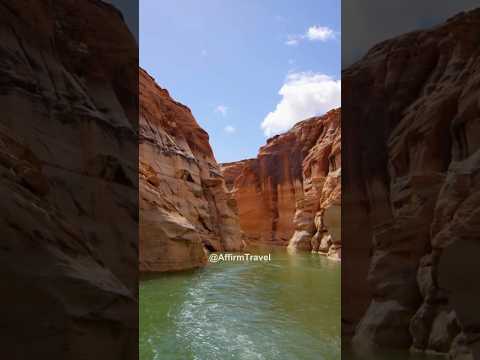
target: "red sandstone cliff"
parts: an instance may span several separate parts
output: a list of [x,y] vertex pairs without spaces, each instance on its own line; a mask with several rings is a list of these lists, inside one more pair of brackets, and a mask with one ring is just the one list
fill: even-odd
[[137,253],[137,107],[137,45],[117,10],[101,1],[89,0],[51,1],[1,0],[0,5],[1,64],[0,69],[0,103],[2,114],[0,122],[0,270],[2,358],[25,359],[41,357],[51,359],[135,359],[138,350]]
[[228,197],[223,177],[213,155],[209,142],[208,134],[200,128],[187,107],[173,100],[165,89],[160,88],[145,71],[140,70],[140,170],[139,174],[140,190],[140,270],[148,272],[181,270],[206,265],[206,250],[225,251],[240,250],[243,245],[234,202]]
[[430,30],[413,32],[377,45],[361,60],[343,72],[342,79],[344,105],[343,148],[343,247],[346,260],[342,269],[342,318],[345,328],[353,329],[355,343],[402,347],[450,354],[452,358],[469,356],[465,343],[478,350],[478,312],[466,298],[459,299],[453,291],[463,284],[465,292],[472,279],[458,275],[469,252],[459,250],[479,239],[480,208],[479,187],[480,152],[479,127],[480,49],[478,45],[480,26],[480,9],[455,16],[444,24]]
[[341,239],[340,232],[340,109],[330,111],[324,116],[312,118],[298,123],[289,131],[267,140],[267,144],[260,148],[257,158],[232,163],[222,164],[222,171],[237,203],[241,227],[251,245],[259,243],[288,246],[292,249],[298,249],[319,251],[335,258],[340,258]]

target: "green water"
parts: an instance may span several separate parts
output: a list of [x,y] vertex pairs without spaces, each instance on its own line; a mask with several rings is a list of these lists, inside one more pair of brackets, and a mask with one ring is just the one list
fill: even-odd
[[[197,271],[143,278],[140,285],[140,360],[340,360],[340,264],[314,254],[288,254],[283,251],[274,251],[270,263],[216,263]],[[263,254],[271,251],[258,251]]]

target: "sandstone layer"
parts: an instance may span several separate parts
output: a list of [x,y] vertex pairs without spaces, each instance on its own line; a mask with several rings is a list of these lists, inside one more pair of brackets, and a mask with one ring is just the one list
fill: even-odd
[[[370,344],[447,354],[456,359],[472,357],[467,345],[478,348],[480,318],[465,294],[469,284],[473,285],[472,268],[467,271],[462,265],[471,249],[478,251],[480,212],[480,176],[480,128],[479,124],[480,50],[478,39],[480,28],[480,10],[475,10],[454,16],[444,24],[430,30],[413,32],[379,44],[370,50],[364,58],[344,71],[342,78],[344,115],[343,132],[343,234],[344,264],[342,270],[342,312],[343,330],[350,330],[355,344]],[[459,285],[465,295],[457,296]]]
[[243,243],[234,200],[228,196],[224,179],[210,147],[208,134],[198,125],[189,108],[173,100],[167,90],[160,88],[145,71],[140,70],[140,168],[139,175],[140,197],[140,270],[144,272],[153,272],[183,270],[205,265],[207,251],[233,251],[242,249]]
[[340,109],[335,109],[320,117],[316,117],[300,122],[287,132],[268,139],[267,144],[260,148],[257,158],[231,163],[222,164],[222,171],[233,196],[237,203],[240,225],[250,245],[264,244],[286,246],[294,250],[298,249],[321,252],[339,260],[341,245],[340,218],[340,178],[341,172],[340,147]]
[[138,347],[137,256],[138,220],[137,177],[138,158],[137,143],[137,86],[138,70],[137,45],[116,8],[99,1],[91,0],[51,1],[1,0],[0,5],[1,64],[0,69],[0,101],[2,112],[0,127],[0,225],[1,232],[0,269],[2,358],[19,359],[41,358],[56,359],[135,359]]

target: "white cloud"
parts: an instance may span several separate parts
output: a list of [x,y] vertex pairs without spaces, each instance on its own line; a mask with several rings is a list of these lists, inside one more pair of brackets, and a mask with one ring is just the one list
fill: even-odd
[[220,113],[222,116],[226,116],[228,111],[228,107],[224,105],[218,105],[217,107],[216,105],[215,112]]
[[306,37],[311,41],[320,41],[324,42],[328,40],[336,38],[335,37],[335,32],[331,29],[327,27],[321,26],[312,26],[307,30]]
[[229,125],[225,127],[224,130],[226,133],[231,134],[235,133],[236,132],[236,128],[230,125]]
[[303,34],[292,35],[288,35],[285,44],[289,46],[293,46],[297,45],[304,40],[325,42],[329,40],[335,39],[336,34],[334,30],[328,27],[324,26],[319,26],[315,25],[308,28],[306,32]]
[[321,115],[332,109],[340,106],[341,102],[341,81],[324,74],[308,72],[300,72],[298,73],[292,73],[288,75],[285,82],[279,91],[282,98],[274,110],[267,115],[261,124],[261,128],[266,136],[271,136],[285,131],[291,128],[297,122],[316,115]]

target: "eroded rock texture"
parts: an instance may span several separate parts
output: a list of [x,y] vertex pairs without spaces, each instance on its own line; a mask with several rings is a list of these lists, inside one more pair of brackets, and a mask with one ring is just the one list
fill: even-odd
[[146,272],[170,271],[187,269],[206,265],[206,250],[231,251],[242,249],[243,243],[234,201],[227,194],[224,179],[210,147],[208,135],[197,123],[187,107],[173,100],[165,89],[160,88],[146,72],[141,69],[140,74],[140,254],[140,270]]
[[[345,261],[342,270],[342,318],[345,329],[354,330],[354,342],[360,344],[374,344],[450,354],[454,358],[471,357],[465,344],[478,342],[479,320],[470,309],[470,321],[464,321],[469,311],[459,316],[460,305],[452,303],[452,282],[442,280],[442,275],[454,271],[464,260],[458,256],[439,272],[439,267],[446,250],[464,242],[479,241],[480,205],[479,189],[480,133],[479,91],[480,87],[480,10],[457,15],[445,24],[429,30],[410,33],[377,45],[360,61],[343,72],[342,81],[344,104],[343,151],[343,232]],[[466,271],[463,281],[472,284]]]
[[241,227],[250,244],[288,245],[292,249],[319,251],[339,260],[341,247],[340,220],[340,109],[331,111],[322,117],[312,118],[298,123],[290,131],[266,140],[267,144],[260,148],[257,158],[232,163],[222,164],[222,170],[227,183],[237,203]]
[[116,9],[100,1],[51,1],[1,0],[0,5],[0,103],[2,115],[0,122],[0,270],[2,358],[19,359],[41,358],[56,359],[135,359],[138,347],[137,303],[137,203],[138,156],[137,145],[137,83],[138,73],[137,45]]

